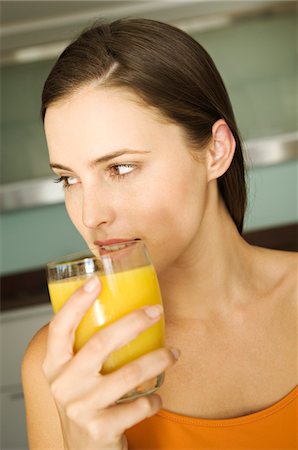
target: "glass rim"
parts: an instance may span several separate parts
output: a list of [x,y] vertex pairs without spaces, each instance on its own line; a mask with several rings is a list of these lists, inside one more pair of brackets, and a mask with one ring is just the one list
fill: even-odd
[[63,266],[70,265],[77,261],[80,262],[87,260],[96,259],[100,259],[95,255],[88,249],[80,251],[76,252],[67,254],[62,256],[58,259],[48,262],[46,265],[48,269],[63,265]]

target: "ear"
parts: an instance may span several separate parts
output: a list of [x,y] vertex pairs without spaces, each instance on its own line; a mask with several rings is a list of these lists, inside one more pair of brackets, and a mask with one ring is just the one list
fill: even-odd
[[221,119],[214,123],[212,130],[212,135],[211,142],[207,149],[207,159],[208,181],[219,178],[221,176],[227,171],[232,161],[234,154],[236,146],[235,140],[233,135],[230,129],[224,120]]

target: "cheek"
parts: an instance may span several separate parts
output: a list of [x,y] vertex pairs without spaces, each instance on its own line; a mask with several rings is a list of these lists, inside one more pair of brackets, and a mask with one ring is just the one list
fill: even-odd
[[185,240],[196,231],[204,211],[204,202],[202,197],[198,194],[195,196],[185,196],[182,192],[172,193],[161,196],[151,210],[151,219],[154,223],[156,233],[162,230],[162,234],[168,237],[172,236],[178,242]]
[[179,257],[184,250],[196,236],[205,210],[207,195],[207,185],[203,178],[197,182],[189,180],[178,180],[167,183],[157,189],[150,190],[147,194],[146,199],[146,208],[143,209],[143,215],[141,219],[146,226],[144,233],[148,239],[149,250],[157,270],[161,270]]
[[[186,232],[193,224],[197,224],[204,211],[207,195],[207,181],[204,171],[199,178],[197,171],[196,173],[190,173],[189,176],[176,177],[175,179],[164,179],[162,183],[157,184],[151,188],[147,189],[146,196],[146,205],[147,215],[153,219],[155,224],[164,227],[167,226],[170,234],[172,229],[182,229],[181,231]],[[153,230],[158,232],[158,226]]]

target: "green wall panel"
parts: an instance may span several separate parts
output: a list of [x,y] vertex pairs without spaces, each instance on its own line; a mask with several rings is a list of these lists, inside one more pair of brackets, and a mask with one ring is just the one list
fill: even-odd
[[272,166],[255,168],[247,172],[248,190],[248,206],[246,215],[245,226],[246,230],[258,229],[285,224],[294,223],[298,221],[298,192],[297,188],[298,170],[298,161],[292,161],[286,163]]
[[70,221],[65,209],[64,204],[59,204],[46,207],[22,210],[4,214],[1,218],[1,273],[10,273],[43,266],[49,261],[56,259],[62,255],[82,250],[86,247],[83,240]]

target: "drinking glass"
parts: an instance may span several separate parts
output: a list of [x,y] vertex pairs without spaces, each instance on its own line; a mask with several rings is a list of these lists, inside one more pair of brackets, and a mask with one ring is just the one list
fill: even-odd
[[[153,304],[162,304],[162,300],[157,276],[144,242],[139,239],[122,243],[105,246],[98,246],[94,254],[88,251],[67,255],[58,261],[47,263],[47,269],[48,289],[54,313],[58,311],[73,293],[87,281],[88,277],[97,276],[101,280],[102,289],[94,304],[89,309],[79,324],[75,335],[74,352],[78,352],[93,334],[123,316],[140,307]],[[102,367],[100,373],[107,374],[112,372],[133,360],[149,352],[164,346],[164,317],[162,316],[160,321],[144,331],[129,343],[109,355]],[[121,402],[134,399],[140,396],[147,395],[157,390],[162,384],[164,377],[162,373],[126,394],[117,402]]]

